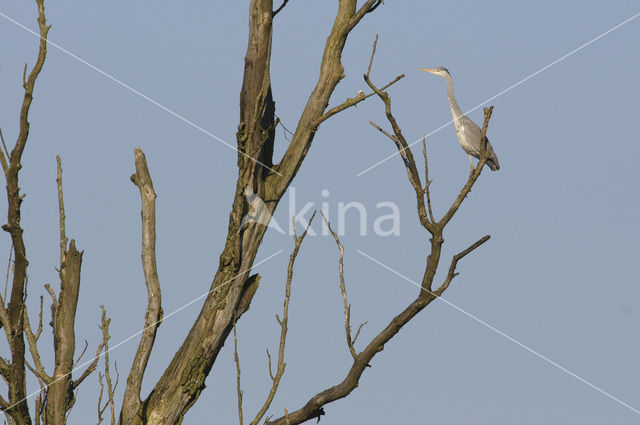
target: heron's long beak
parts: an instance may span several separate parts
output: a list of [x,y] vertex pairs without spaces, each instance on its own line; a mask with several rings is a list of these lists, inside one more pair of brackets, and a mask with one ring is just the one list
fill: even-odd
[[436,73],[436,70],[434,69],[428,69],[424,68],[426,69],[419,69],[419,70],[428,72],[434,74]]

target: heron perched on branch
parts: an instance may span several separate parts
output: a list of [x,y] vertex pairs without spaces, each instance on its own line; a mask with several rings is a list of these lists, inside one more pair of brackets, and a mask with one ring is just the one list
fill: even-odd
[[431,69],[419,69],[443,77],[447,85],[447,92],[456,132],[460,145],[469,156],[472,170],[473,164],[472,156],[479,159],[483,149],[484,143],[486,139],[486,150],[489,154],[486,164],[493,172],[500,168],[497,156],[494,152],[490,143],[486,137],[482,140],[482,129],[470,119],[464,115],[457,103],[454,93],[452,77],[447,69],[442,67]]

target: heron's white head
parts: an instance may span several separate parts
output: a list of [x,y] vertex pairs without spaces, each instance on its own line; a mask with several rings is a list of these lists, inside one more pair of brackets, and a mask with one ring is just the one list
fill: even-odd
[[439,67],[431,69],[424,68],[426,69],[421,69],[419,70],[424,71],[443,77],[449,76],[450,78],[450,74],[449,72],[446,68],[442,67]]

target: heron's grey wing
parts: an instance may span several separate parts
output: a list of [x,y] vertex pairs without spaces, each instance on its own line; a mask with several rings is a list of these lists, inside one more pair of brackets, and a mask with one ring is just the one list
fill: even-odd
[[475,157],[479,156],[482,146],[480,142],[482,131],[473,121],[466,116],[463,116],[458,119],[458,126],[460,130],[460,135],[463,139],[461,142],[463,149],[468,153]]
[[[467,146],[463,146],[464,150],[468,153],[477,158],[479,158],[483,146],[481,141],[482,135],[482,131],[480,127],[467,117],[464,116],[459,119],[460,127],[467,144]],[[499,169],[499,164],[497,156],[494,151],[487,137],[487,150],[490,154],[487,164],[493,171]]]

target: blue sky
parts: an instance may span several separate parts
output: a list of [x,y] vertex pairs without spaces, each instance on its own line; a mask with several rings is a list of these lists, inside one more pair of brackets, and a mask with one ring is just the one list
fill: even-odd
[[[503,168],[483,175],[446,232],[442,272],[452,255],[487,233],[493,238],[459,265],[460,275],[443,296],[449,301],[640,411],[638,340],[640,286],[636,268],[640,230],[637,116],[640,19],[635,19],[491,101],[495,108],[488,134]],[[53,47],[37,85],[21,179],[25,197],[23,219],[29,261],[30,303],[33,317],[43,283],[58,283],[54,268],[58,259],[55,154],[62,155],[68,233],[85,252],[77,330],[78,340],[88,339],[91,353],[98,340],[99,304],[104,304],[112,318],[112,346],[141,329],[146,294],[139,259],[139,196],[131,181],[134,146],[144,148],[158,196],[158,260],[165,315],[208,291],[224,241],[236,172],[236,152]],[[351,35],[343,55],[346,76],[331,99],[334,105],[366,88],[362,80],[375,34],[380,34],[372,78],[381,84],[404,72],[407,76],[390,90],[394,111],[408,139],[414,140],[450,121],[444,81],[417,69],[445,65],[452,73],[460,106],[467,111],[640,12],[636,1],[488,2],[387,2],[362,22]],[[328,406],[321,423],[560,424],[640,423],[639,415],[441,301],[433,303],[378,354],[351,397]],[[50,40],[229,143],[234,144],[247,29],[247,2],[123,2],[60,1],[47,3]],[[378,202],[395,202],[401,210],[400,236],[361,236],[355,213],[346,221],[345,268],[354,325],[368,320],[360,340],[365,343],[416,295],[417,288],[358,253],[357,249],[418,282],[425,265],[429,235],[418,226],[413,192],[397,156],[362,175],[356,175],[396,151],[394,145],[367,123],[371,119],[384,126],[384,107],[374,98],[323,123],[295,182],[297,206],[327,202],[333,215],[339,202],[359,201],[368,208],[370,230]],[[294,276],[285,377],[269,415],[300,407],[310,396],[341,380],[351,360],[344,339],[335,243],[328,237],[318,236],[305,240]],[[335,3],[294,0],[275,19],[272,78],[278,117],[292,130],[318,74],[320,54],[336,8]],[[257,410],[268,390],[265,348],[275,351],[279,329],[273,315],[281,310],[286,264],[293,242],[285,235],[269,231],[257,259],[283,251],[256,269],[263,275],[260,291],[238,327],[246,417]],[[8,142],[15,140],[24,62],[34,63],[37,38],[4,18],[0,20],[0,92],[0,125]],[[434,209],[440,216],[457,194],[468,173],[468,161],[450,125],[428,138]],[[237,423],[232,343],[224,346],[200,400],[185,418],[184,424]],[[177,349],[199,310],[198,302],[162,323],[144,384],[147,392]],[[82,386],[69,423],[85,424],[95,420],[96,376]],[[35,2],[3,2],[0,12],[35,30]],[[125,382],[136,339],[110,352]],[[274,215],[280,224],[287,223],[288,194]],[[279,130],[275,154],[284,150],[288,141]],[[0,251],[9,253],[10,241],[4,237]],[[480,108],[469,116],[481,122]]]

